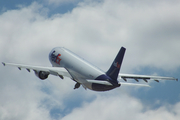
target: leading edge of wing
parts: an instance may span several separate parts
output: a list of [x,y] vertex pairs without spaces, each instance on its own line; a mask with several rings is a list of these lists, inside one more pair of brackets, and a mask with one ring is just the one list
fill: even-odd
[[48,72],[53,75],[62,75],[67,77],[71,77],[71,76],[65,68],[61,67],[46,67],[38,66],[26,65],[20,64],[10,63],[6,63],[2,62],[3,65],[6,66],[13,66],[19,68],[21,71],[21,68],[25,68],[26,69],[30,72],[30,68],[31,69],[35,71],[41,71]]
[[150,80],[158,80],[156,81],[161,80],[174,80],[178,81],[178,79],[173,77],[169,77],[157,76],[143,75],[128,74],[127,74],[119,74],[119,77],[125,80],[126,79],[135,79],[137,82],[137,79]]

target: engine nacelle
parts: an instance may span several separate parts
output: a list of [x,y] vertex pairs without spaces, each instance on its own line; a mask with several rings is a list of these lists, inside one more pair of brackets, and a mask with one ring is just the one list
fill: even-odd
[[48,72],[40,71],[35,71],[35,75],[42,80],[44,80],[48,78],[49,73]]

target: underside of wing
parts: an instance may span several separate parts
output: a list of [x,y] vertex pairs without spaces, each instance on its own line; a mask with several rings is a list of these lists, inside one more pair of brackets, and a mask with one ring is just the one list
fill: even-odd
[[133,79],[137,81],[138,83],[140,79],[141,80],[145,80],[143,81],[148,82],[148,80],[153,80],[157,82],[159,82],[159,80],[174,80],[178,81],[178,79],[173,77],[169,77],[155,76],[142,75],[128,74],[119,74],[119,77],[125,81],[127,81],[127,79]]
[[29,72],[32,70],[36,72],[41,71],[46,72],[53,75],[57,76],[61,76],[59,77],[63,78],[63,76],[70,77],[71,77],[71,76],[65,68],[61,67],[45,67],[39,66],[25,65],[20,64],[8,63],[3,63],[5,62],[1,63],[5,66],[12,66],[16,67],[20,70],[23,68],[27,70]]

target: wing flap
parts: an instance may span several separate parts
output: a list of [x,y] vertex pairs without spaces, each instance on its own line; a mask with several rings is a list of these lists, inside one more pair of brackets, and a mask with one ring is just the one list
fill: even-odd
[[18,68],[20,71],[22,67],[23,68],[27,70],[29,73],[30,71],[30,69],[36,71],[41,71],[48,72],[53,75],[57,76],[61,75],[62,76],[71,77],[71,76],[65,68],[61,67],[46,67],[38,66],[24,65],[20,64],[8,63],[3,63],[5,62],[1,63],[5,66],[11,66],[18,67]]

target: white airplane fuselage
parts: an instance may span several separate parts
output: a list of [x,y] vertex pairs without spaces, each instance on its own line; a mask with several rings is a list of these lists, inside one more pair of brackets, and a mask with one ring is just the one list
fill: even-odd
[[68,71],[71,76],[73,80],[79,83],[84,87],[92,90],[99,91],[104,91],[113,89],[120,86],[118,83],[114,83],[114,85],[110,84],[111,85],[104,85],[96,83],[90,82],[92,80],[105,81],[109,81],[111,78],[106,75],[106,73],[94,66],[89,63],[76,55],[70,51],[66,49],[61,47],[59,47],[52,49],[52,50],[49,54],[49,59],[53,67],[63,67]]

